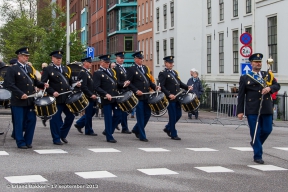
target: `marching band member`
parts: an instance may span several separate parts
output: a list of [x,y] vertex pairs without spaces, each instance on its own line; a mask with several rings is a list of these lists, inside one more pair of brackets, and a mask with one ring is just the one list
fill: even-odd
[[[65,66],[61,65],[62,61],[62,57],[63,51],[54,51],[50,53],[52,59],[52,63],[48,66],[43,69],[43,73],[41,79],[43,82],[47,82],[49,80],[50,87],[46,90],[49,95],[53,95],[56,99],[57,112],[52,117],[50,120],[50,129],[53,140],[53,144],[58,145],[63,145],[60,139],[65,143],[69,143],[66,138],[68,134],[72,124],[75,117],[70,111],[68,107],[64,104],[69,94],[65,94],[59,95],[61,93],[65,92],[70,91],[70,86],[74,83],[72,79],[71,74],[70,68]],[[61,115],[62,111],[65,115],[64,124]],[[81,83],[77,83],[77,87],[81,87]]]
[[138,51],[133,54],[135,64],[129,68],[128,69],[128,78],[127,78],[130,82],[130,87],[139,101],[138,105],[136,107],[137,114],[136,119],[137,117],[137,122],[134,127],[132,131],[132,133],[134,133],[136,137],[140,139],[140,141],[148,142],[148,139],[146,137],[145,131],[144,129],[151,116],[151,110],[148,104],[148,99],[149,95],[145,94],[144,96],[143,93],[148,92],[149,92],[149,87],[150,87],[154,90],[159,89],[161,88],[152,83],[149,77],[150,76],[149,72],[148,67],[142,64],[143,60],[143,53],[142,51]]
[[[247,73],[247,74],[240,77],[238,97],[237,113],[238,119],[242,120],[244,113],[245,108],[245,114],[247,118],[250,130],[250,135],[252,140],[250,143],[253,148],[254,154],[254,162],[261,164],[265,164],[262,158],[263,151],[262,146],[269,135],[272,131],[273,102],[270,94],[280,90],[280,86],[275,80],[271,78],[271,74],[267,74],[271,81],[266,83],[266,78],[267,72],[261,71],[263,54],[259,53],[255,53],[249,57],[249,61],[251,62],[252,70]],[[258,124],[257,132],[255,133],[257,122]],[[255,141],[253,145],[254,136],[255,137]],[[262,107],[260,112],[259,109],[260,107]],[[259,114],[259,119],[257,118]]]
[[164,130],[163,131],[167,133],[167,135],[171,137],[171,139],[176,140],[182,140],[180,139],[182,138],[178,137],[177,131],[175,127],[175,125],[181,117],[182,115],[182,111],[180,103],[176,100],[176,96],[175,96],[179,91],[180,93],[180,88],[187,89],[191,89],[191,85],[189,87],[181,81],[179,77],[177,71],[173,70],[174,60],[174,56],[168,56],[163,58],[165,62],[165,66],[166,68],[160,72],[158,77],[162,92],[165,94],[169,101],[169,106],[167,107],[169,116],[169,121]]
[[[122,93],[129,90],[128,87],[130,83],[131,82],[127,81],[127,72],[125,68],[123,67],[124,59],[124,52],[117,52],[119,53],[115,53],[116,59],[116,65],[114,69],[116,71],[117,81],[121,88],[119,88],[119,92],[123,92]],[[131,132],[128,128],[127,118],[128,114],[128,113],[121,111],[121,123],[122,129],[121,133],[127,134],[131,134]]]
[[[32,142],[35,129],[36,121],[36,114],[34,110],[34,97],[28,97],[28,95],[35,93],[34,85],[40,88],[49,87],[49,85],[45,83],[39,82],[34,74],[34,68],[27,65],[28,60],[30,55],[27,47],[23,47],[15,52],[18,58],[17,64],[14,65],[8,68],[5,77],[5,87],[12,92],[11,101],[10,99],[13,120],[13,124],[15,135],[14,135],[18,148],[23,149],[32,148]],[[27,126],[23,137],[23,130],[24,125]]]
[[89,71],[91,69],[92,65],[92,58],[90,57],[86,57],[88,58],[84,58],[81,60],[83,63],[83,69],[79,72],[77,80],[82,80],[81,86],[81,90],[85,95],[89,101],[89,104],[85,110],[85,113],[74,125],[80,133],[83,133],[81,129],[85,126],[85,135],[96,136],[98,135],[93,131],[92,126],[92,117],[94,116],[95,112],[94,108],[94,104],[97,98],[96,95],[93,90],[94,90],[94,85],[92,75]]
[[[111,98],[114,96],[118,96],[118,86],[116,74],[114,70],[109,68],[110,59],[110,55],[103,55],[99,57],[100,61],[100,68],[95,72],[94,73],[93,77],[94,85],[94,89],[101,97],[101,104],[104,110],[104,114],[105,130],[103,133],[106,137],[106,141],[111,143],[115,143],[117,142],[112,135],[114,132],[116,126],[121,118],[121,111],[118,107],[115,98]],[[112,113],[113,111],[113,115],[112,117]]]

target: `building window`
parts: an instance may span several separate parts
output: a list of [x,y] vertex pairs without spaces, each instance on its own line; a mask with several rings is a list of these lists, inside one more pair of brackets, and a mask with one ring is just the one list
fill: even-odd
[[149,13],[148,14],[149,9],[148,6],[148,2],[146,2],[146,23],[148,23],[148,19]]
[[163,52],[165,58],[167,55],[167,40],[164,39],[163,42]]
[[167,29],[167,5],[163,5],[163,13],[164,19],[163,17],[164,21],[164,29]]
[[207,36],[207,73],[211,73],[211,36]]
[[278,71],[277,56],[277,16],[272,17],[268,18],[268,41],[269,57],[271,56],[273,58],[274,62],[272,66],[272,70],[273,72],[277,72]]
[[170,7],[171,21],[171,27],[174,27],[174,2],[170,2]]
[[144,18],[145,20],[144,11],[144,2],[142,5],[142,26],[144,23]]
[[153,41],[151,37],[150,39],[150,60],[154,59],[153,58]]
[[238,45],[239,38],[238,34],[238,30],[234,30],[236,31],[233,31],[233,73],[238,73],[239,71],[239,61],[238,56],[239,52]]
[[233,0],[233,17],[238,17],[238,0]]
[[219,73],[224,73],[224,33],[219,33]]
[[156,11],[157,25],[157,31],[159,31],[159,26],[160,25],[159,21],[160,23],[159,18],[159,8],[157,8]]
[[151,0],[150,3],[150,21],[154,20],[153,19],[153,0]]
[[150,59],[149,58],[149,47],[148,42],[149,44],[148,39],[147,37],[146,42],[146,60]]
[[173,57],[174,55],[174,38],[171,38],[170,41],[170,52]]
[[132,52],[133,50],[133,37],[124,37],[124,47],[125,45],[124,50],[126,52]]
[[[249,28],[245,28],[245,32],[249,33],[249,35],[250,33],[252,37],[252,27],[247,27]],[[248,45],[252,47],[252,40],[251,43]]]
[[207,0],[207,14],[208,24],[211,24],[211,16],[212,12],[211,5],[211,0]]
[[156,58],[158,66],[159,64],[159,41],[157,41],[156,44],[156,57],[158,58]]
[[246,0],[246,14],[248,14],[252,12],[251,9],[251,4],[252,6],[251,1],[252,0]]
[[145,54],[145,43],[143,38],[142,43],[142,50],[144,56]]
[[224,0],[219,0],[219,17],[220,21],[223,21],[224,19]]
[[141,6],[139,6],[138,9],[138,24],[140,27],[141,23]]

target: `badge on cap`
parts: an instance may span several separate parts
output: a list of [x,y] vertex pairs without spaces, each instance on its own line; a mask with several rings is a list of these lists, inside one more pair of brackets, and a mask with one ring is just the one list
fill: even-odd
[[26,50],[28,53],[28,48]]
[[260,57],[260,54],[257,54],[257,57]]
[[171,56],[170,59],[173,59]]
[[109,54],[107,57],[108,58],[110,58]]

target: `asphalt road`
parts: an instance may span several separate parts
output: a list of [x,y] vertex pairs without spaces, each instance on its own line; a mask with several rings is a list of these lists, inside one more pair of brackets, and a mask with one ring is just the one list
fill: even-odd
[[[69,143],[62,146],[53,145],[49,127],[44,127],[38,118],[32,149],[18,149],[14,140],[10,137],[11,129],[7,134],[5,144],[0,147],[1,168],[0,177],[0,191],[112,191],[158,191],[168,192],[183,191],[287,191],[288,185],[287,181],[288,175],[288,144],[287,139],[288,127],[275,127],[272,133],[264,145],[264,153],[263,157],[265,164],[257,169],[249,166],[259,165],[253,162],[253,155],[251,151],[240,151],[229,147],[238,147],[242,150],[250,150],[248,126],[240,126],[237,130],[235,125],[208,124],[181,122],[177,124],[178,134],[182,141],[173,141],[163,132],[163,128],[166,123],[165,119],[161,121],[149,121],[145,131],[149,142],[141,142],[133,135],[122,134],[116,130],[114,136],[118,142],[114,144],[105,142],[105,138],[101,133],[104,128],[104,119],[94,118],[94,131],[99,135],[95,137],[82,135],[72,126],[67,139]],[[8,127],[10,116],[0,116],[1,128]],[[48,152],[53,149],[57,149],[56,154],[40,154],[36,152]],[[130,129],[136,122],[129,120]],[[3,145],[4,136],[0,136]],[[282,147],[282,151],[273,147]],[[144,150],[154,150],[154,152],[148,152]],[[282,170],[267,170],[267,169],[284,169]],[[108,149],[112,152],[102,152]],[[209,172],[203,171],[205,168]],[[258,170],[266,169],[266,171]]]

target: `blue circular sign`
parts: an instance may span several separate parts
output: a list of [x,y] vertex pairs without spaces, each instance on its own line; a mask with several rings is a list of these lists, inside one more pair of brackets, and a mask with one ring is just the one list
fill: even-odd
[[240,37],[240,42],[245,45],[249,45],[252,41],[252,37],[251,34],[246,32],[247,33],[243,33]]

